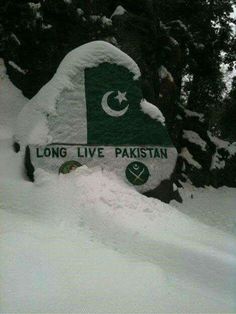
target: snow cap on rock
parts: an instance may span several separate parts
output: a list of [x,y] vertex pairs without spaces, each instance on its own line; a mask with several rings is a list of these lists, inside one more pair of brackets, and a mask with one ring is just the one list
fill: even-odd
[[[91,144],[97,141],[97,144],[111,144],[111,137],[116,138],[118,144],[167,144],[173,146],[166,131],[160,124],[158,128],[156,121],[151,121],[151,128],[145,116],[139,112],[143,109],[142,94],[139,83],[140,71],[136,63],[127,55],[111,44],[101,41],[96,41],[84,45],[70,52],[63,60],[54,76],[23,109],[18,118],[15,138],[22,145],[35,144],[44,145],[58,142],[62,143]],[[89,132],[89,127],[96,128],[96,135]],[[101,123],[109,129],[102,131]],[[106,125],[104,123],[106,116],[110,122]],[[96,138],[88,142],[91,136]],[[100,139],[98,138],[101,129]]]

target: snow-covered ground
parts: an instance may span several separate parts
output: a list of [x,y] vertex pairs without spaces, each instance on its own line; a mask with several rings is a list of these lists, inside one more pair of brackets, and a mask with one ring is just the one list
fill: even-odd
[[[183,205],[174,201],[171,202],[171,205],[176,207],[183,213],[201,222],[210,226],[216,227],[218,229],[236,236],[236,188],[223,187],[218,189],[212,187],[200,188],[196,188],[186,182],[183,189],[180,190],[180,193],[184,201]],[[236,253],[236,247],[235,250]]]
[[16,117],[26,100],[19,91],[13,86],[4,72],[5,68],[1,63],[0,70],[0,245],[0,313],[175,313],[236,313],[236,211],[235,207],[236,201],[235,189],[223,188],[218,190],[210,189],[197,189],[188,184],[181,192],[184,199],[183,205],[172,201],[172,207],[157,200],[146,198],[124,183],[112,173],[103,172],[98,168],[89,170],[84,168],[67,175],[50,175],[41,170],[37,170],[35,184],[26,180],[23,173],[23,160],[21,154],[15,154],[12,149],[12,136]]

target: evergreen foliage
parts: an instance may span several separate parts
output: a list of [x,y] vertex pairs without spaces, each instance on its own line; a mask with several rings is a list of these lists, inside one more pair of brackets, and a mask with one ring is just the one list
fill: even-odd
[[[87,4],[80,7],[78,6],[81,1],[76,0],[72,1],[55,0],[39,1],[32,2],[27,0],[17,2],[13,0],[7,0],[0,10],[2,25],[1,53],[5,60],[9,74],[14,83],[21,89],[27,97],[31,97],[52,77],[61,61],[68,52],[78,46],[92,40],[101,39],[105,39],[112,35],[111,29],[109,21],[104,20],[102,15],[97,16],[93,16]],[[17,71],[16,67],[8,66],[13,62],[23,71]]]

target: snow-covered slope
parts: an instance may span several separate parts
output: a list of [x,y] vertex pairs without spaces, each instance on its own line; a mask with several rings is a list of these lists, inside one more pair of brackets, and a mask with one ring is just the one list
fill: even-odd
[[[223,187],[216,189],[210,186],[203,188],[197,188],[192,185],[186,182],[183,189],[179,189],[181,196],[184,200],[184,204],[177,203],[176,201],[172,201],[171,204],[176,207],[184,213],[201,222],[211,226],[216,227],[220,230],[232,234],[236,236],[236,188]],[[236,248],[232,251],[236,252]]]
[[[236,238],[215,228],[200,223],[178,210],[157,200],[147,198],[128,186],[111,172],[105,172],[98,168],[90,170],[84,168],[69,174],[57,176],[37,169],[35,184],[26,181],[21,172],[22,156],[13,152],[11,136],[15,117],[24,100],[19,91],[12,86],[7,77],[3,75],[5,83],[1,85],[0,96],[2,100],[0,107],[1,117],[0,123],[6,135],[0,138],[0,226],[1,233],[0,246],[0,313],[155,313],[182,313],[205,312],[210,313],[235,312],[236,274]],[[11,103],[13,107],[10,112],[7,108]],[[9,89],[6,94],[7,85]]]

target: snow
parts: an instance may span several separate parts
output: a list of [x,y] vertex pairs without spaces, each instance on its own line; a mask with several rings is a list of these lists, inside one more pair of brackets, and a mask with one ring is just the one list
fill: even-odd
[[200,43],[196,43],[195,45],[197,49],[202,50],[204,50],[205,49],[205,45],[201,43],[199,44]]
[[13,33],[12,32],[11,37],[20,47],[21,43],[18,37]]
[[101,22],[101,23],[103,27],[110,26],[112,25],[112,20],[106,17],[107,16],[94,15],[90,15],[90,19],[94,22]]
[[[233,70],[229,69],[229,66],[226,64],[222,63],[221,66],[221,73],[222,71],[224,81],[226,86],[226,90],[224,94],[225,97],[230,91],[232,87],[233,78],[236,76],[236,62],[233,62]],[[224,55],[226,54],[222,53],[222,57],[224,57]]]
[[35,15],[36,19],[38,19],[42,20],[43,18],[40,12],[39,11],[41,7],[41,3],[37,3],[29,2],[28,4],[30,8],[31,8]]
[[12,61],[8,61],[8,64],[11,66],[17,71],[25,75],[26,74],[26,70],[24,70],[17,65],[17,64]]
[[52,27],[52,25],[50,24],[46,24],[42,23],[42,29],[47,30],[47,29],[51,29]]
[[107,16],[102,16],[101,21],[104,27],[105,26],[112,26],[112,20],[106,17]]
[[[101,169],[57,177],[41,171],[37,173],[36,185],[21,179],[15,168],[7,171],[2,182],[1,198],[3,202],[1,213],[1,246],[2,310],[6,312],[58,312],[63,313],[79,311],[97,313],[110,312],[114,313],[139,312],[181,312],[226,310],[233,307],[233,293],[229,284],[230,276],[234,274],[234,258],[231,251],[234,241],[231,237],[201,225],[167,205],[152,199],[147,199],[117,180],[112,173],[102,173]],[[20,159],[6,146],[4,150],[8,160],[17,165]],[[200,303],[195,302],[196,295]]]
[[193,157],[189,151],[186,147],[184,147],[179,155],[181,157],[185,159],[188,163],[189,164],[198,169],[201,169],[202,167]]
[[[235,188],[223,187],[216,189],[212,187],[197,188],[188,183],[184,183],[184,188],[178,190],[184,200],[184,206],[176,201],[172,201],[171,205],[176,207],[180,210],[187,215],[191,215],[192,218],[196,219],[200,222],[213,227],[217,227],[218,229],[236,236],[236,219],[235,202],[236,194]],[[234,248],[232,252],[236,252],[236,248]]]
[[193,79],[193,75],[187,74],[183,76],[181,90],[181,98],[183,105],[184,106],[180,106],[185,110],[186,105],[187,106],[189,94],[189,89],[187,88],[186,90],[186,86],[190,83],[191,83]]
[[41,4],[39,3],[28,2],[29,7],[34,11],[36,11],[40,9],[41,8]]
[[22,108],[22,107],[28,100],[22,95],[21,91],[14,87],[14,90],[11,83],[6,75],[6,70],[3,63],[3,59],[0,59],[0,120],[0,139],[9,139],[13,136],[15,123],[17,116]]
[[161,80],[167,79],[168,80],[172,82],[174,82],[174,80],[170,72],[162,65],[158,70],[159,76]]
[[159,109],[154,105],[148,102],[147,100],[143,99],[141,102],[140,107],[141,105],[141,110],[146,114],[150,116],[152,119],[156,120],[162,124],[163,125],[165,125],[165,119],[163,115]]
[[[221,71],[223,74],[224,80],[226,84],[226,89],[228,93],[231,90],[232,86],[233,79],[236,75],[236,63],[234,60],[233,65],[233,70],[229,70],[229,68],[226,64],[222,63],[221,66]],[[230,15],[233,20],[234,18],[234,22],[230,23],[231,28],[232,32],[232,41],[235,36],[236,32],[236,22],[235,24],[236,18],[236,8],[234,4],[233,8],[233,12]],[[222,57],[224,57],[226,53],[222,53]]]
[[115,10],[111,16],[111,20],[114,16],[119,16],[125,14],[127,11],[120,5],[118,6],[117,6]]
[[[231,14],[231,19],[232,17],[235,21],[236,19],[236,7],[234,4],[233,8],[233,12]],[[235,23],[231,23],[231,27],[232,27],[233,34],[236,34],[236,27]]]
[[225,167],[226,161],[219,152],[220,149],[224,149],[230,155],[226,158],[228,159],[232,158],[236,153],[236,142],[232,143],[223,140],[217,137],[212,135],[211,132],[208,131],[208,135],[211,141],[215,144],[216,148],[216,151],[212,158],[211,167],[211,169],[222,169]]
[[204,116],[204,114],[199,113],[186,109],[184,109],[184,111],[187,117],[196,117],[198,118],[200,122],[204,122],[205,121]]
[[186,33],[188,30],[188,29],[186,25],[180,20],[179,20],[174,21],[178,24],[179,28],[183,28],[181,29],[184,30]]
[[84,15],[84,11],[80,8],[77,8],[77,12],[79,16],[80,16]]
[[236,142],[232,143],[228,148],[229,149],[227,149],[230,155],[230,156],[234,156],[236,153]]
[[223,148],[227,150],[230,154],[231,155],[232,155],[236,154],[236,142],[232,143],[229,142],[221,139],[215,136],[213,136],[208,130],[208,135],[211,140],[216,146],[218,148]]
[[26,101],[19,90],[12,85],[1,66],[0,112],[1,126],[7,136],[0,139],[0,223],[1,237],[0,241],[1,313],[174,313],[227,313],[236,311],[235,295],[236,291],[235,280],[236,276],[235,189],[223,188],[219,190],[198,190],[189,185],[181,192],[184,199],[184,205],[173,203],[178,209],[151,198],[146,198],[117,178],[114,173],[103,171],[99,168],[91,170],[83,168],[67,175],[58,175],[49,174],[42,170],[37,170],[35,183],[27,182],[22,173],[23,155],[13,153],[11,137],[17,114]]
[[99,21],[101,17],[98,15],[90,15],[90,19],[94,22],[95,22]]
[[169,39],[172,45],[176,47],[179,47],[179,45],[178,41],[173,38],[174,37],[169,37]]
[[213,155],[212,157],[210,170],[217,169],[224,169],[224,168],[226,164],[226,162],[219,153],[217,149],[216,151]]
[[188,140],[190,142],[198,146],[200,146],[201,150],[206,151],[206,149],[207,143],[195,132],[191,130],[183,130],[183,138]]
[[65,56],[58,69],[56,74],[59,74],[64,76],[68,75],[71,76],[77,73],[77,69],[82,69],[94,67],[98,66],[100,63],[104,62],[115,63],[126,68],[134,74],[134,80],[139,79],[141,74],[139,69],[136,63],[126,54],[114,46],[106,42],[102,41],[95,41],[86,44],[77,48],[73,50]]

